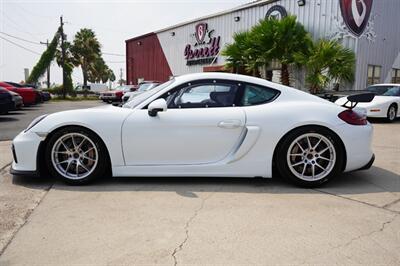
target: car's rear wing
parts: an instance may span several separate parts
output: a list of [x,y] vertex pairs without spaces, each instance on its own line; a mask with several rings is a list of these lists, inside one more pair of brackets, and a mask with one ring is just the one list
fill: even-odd
[[[370,102],[374,99],[375,95],[374,93],[363,93],[361,94],[357,94],[348,96],[347,99],[347,100],[342,106],[346,108],[352,109],[356,107],[358,103],[365,103]],[[351,105],[348,105],[349,104]]]

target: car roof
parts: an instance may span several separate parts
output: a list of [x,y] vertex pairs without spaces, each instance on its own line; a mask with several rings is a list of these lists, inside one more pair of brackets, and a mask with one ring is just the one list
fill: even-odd
[[367,87],[378,86],[400,86],[400,84],[390,83],[385,83],[381,84],[374,84]]
[[214,72],[203,72],[199,73],[186,74],[179,76],[173,78],[180,83],[191,82],[189,81],[204,79],[223,79],[239,81],[246,82],[268,87],[279,90],[282,92],[286,92],[299,91],[294,88],[271,82],[264,79],[245,75],[228,73]]

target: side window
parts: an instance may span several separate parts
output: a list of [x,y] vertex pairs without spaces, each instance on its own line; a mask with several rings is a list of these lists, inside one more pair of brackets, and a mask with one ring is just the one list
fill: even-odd
[[248,106],[262,104],[270,101],[276,97],[278,93],[278,91],[264,87],[250,84],[246,84],[245,88],[244,89],[243,96],[241,101],[241,105],[244,106]]
[[201,84],[197,84],[193,85],[189,84],[173,94],[168,100],[170,108],[195,108],[218,107],[225,107],[234,106],[236,95],[237,90],[237,86],[232,84],[214,83],[205,83]]

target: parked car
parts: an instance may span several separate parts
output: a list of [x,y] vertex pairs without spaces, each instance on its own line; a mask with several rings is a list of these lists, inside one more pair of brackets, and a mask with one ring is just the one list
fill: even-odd
[[18,93],[23,99],[23,104],[26,105],[32,105],[38,102],[38,92],[33,89],[34,88],[24,87],[16,87],[9,84],[5,82],[0,82],[0,87],[2,87],[10,91],[12,91]]
[[100,99],[105,102],[111,103],[116,102],[121,102],[123,97],[124,93],[134,90],[136,90],[136,87],[133,85],[122,85],[124,86],[119,86],[111,90],[105,91],[100,93],[99,99]]
[[33,88],[36,92],[36,103],[41,103],[39,102],[47,101],[51,99],[51,97],[50,93],[37,88],[35,85],[31,84],[21,84],[13,82],[9,82],[7,81],[6,83],[12,86],[19,88]]
[[0,87],[0,114],[4,114],[9,112],[10,111],[14,110],[15,106],[14,101],[13,103],[13,98],[10,92],[4,88]]
[[[372,102],[364,103],[360,103],[356,106],[359,108],[364,108],[368,117],[373,118],[385,118],[389,122],[393,122],[398,117],[400,117],[400,109],[399,111],[400,103],[400,84],[378,84],[370,86],[366,89],[366,92],[371,92],[376,95]],[[343,105],[347,100],[346,96],[342,98],[338,99],[335,103],[339,105]]]
[[9,91],[9,93],[10,93],[12,97],[12,101],[14,102],[14,109],[12,110],[20,110],[22,108],[23,104],[23,100],[21,96],[19,94],[12,91]]
[[122,102],[125,103],[132,99],[138,95],[144,92],[152,89],[156,87],[160,84],[160,82],[150,81],[144,81],[138,86],[137,90],[133,91],[126,92],[123,96],[123,98]]
[[[17,175],[32,174],[48,170],[52,176],[60,178],[71,184],[83,184],[102,176],[106,171],[115,176],[183,176],[242,177],[272,177],[273,166],[286,178],[301,186],[314,187],[325,183],[341,173],[370,168],[374,160],[374,155],[371,149],[373,127],[366,118],[354,111],[301,91],[254,77],[224,73],[200,73],[180,76],[141,94],[121,108],[110,106],[60,112],[38,117],[13,140],[14,159],[10,173]],[[195,101],[185,101],[186,96],[210,88],[214,88]],[[373,100],[369,97],[350,96],[349,101],[354,102]]]
[[37,89],[37,87],[35,85],[31,84],[24,84],[24,86],[33,88],[37,90],[38,92],[39,90],[40,96],[41,96],[43,101],[49,101],[51,98],[51,94],[48,92],[41,89]]

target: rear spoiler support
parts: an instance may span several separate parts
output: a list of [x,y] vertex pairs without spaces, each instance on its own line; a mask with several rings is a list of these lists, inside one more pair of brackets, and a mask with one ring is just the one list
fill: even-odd
[[[375,95],[374,93],[363,93],[361,94],[351,95],[347,97],[347,101],[341,106],[350,109],[352,109],[356,107],[358,103],[365,103],[370,102],[374,99]],[[349,104],[351,105],[348,105]]]

